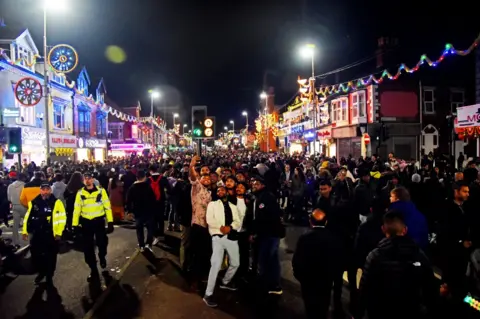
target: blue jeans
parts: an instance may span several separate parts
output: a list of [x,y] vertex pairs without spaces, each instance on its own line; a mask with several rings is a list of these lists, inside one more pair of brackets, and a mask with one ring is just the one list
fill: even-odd
[[272,237],[266,237],[262,238],[257,238],[258,242],[258,258],[259,278],[262,285],[268,290],[280,287],[281,268],[279,258],[278,252],[279,248],[280,238]]
[[[154,220],[153,216],[151,217],[136,216],[135,219],[136,227],[136,231],[139,247],[144,247],[145,245],[146,244],[151,246],[153,242],[154,230]],[[144,233],[144,227],[146,227],[147,231],[147,240],[145,244]]]

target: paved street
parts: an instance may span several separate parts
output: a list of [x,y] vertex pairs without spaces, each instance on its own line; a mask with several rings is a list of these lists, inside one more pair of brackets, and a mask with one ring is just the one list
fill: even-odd
[[[0,312],[2,319],[25,318],[81,318],[91,307],[92,303],[105,287],[90,287],[86,281],[89,270],[83,259],[83,253],[74,247],[63,247],[62,252],[58,257],[57,270],[54,278],[54,282],[58,295],[53,290],[47,298],[42,288],[36,289],[33,283],[35,275],[30,273],[30,255],[26,249],[25,259],[20,258],[20,266],[17,270],[19,275],[12,278],[12,273],[6,278],[0,279]],[[115,228],[115,232],[109,236],[109,242],[107,259],[110,276],[115,276],[135,251],[137,245],[135,231],[124,226]],[[110,279],[106,275],[107,279],[103,279],[103,284]]]

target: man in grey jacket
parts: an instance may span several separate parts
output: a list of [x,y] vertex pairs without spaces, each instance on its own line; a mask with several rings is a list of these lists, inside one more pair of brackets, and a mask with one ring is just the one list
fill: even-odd
[[25,184],[27,177],[25,174],[21,173],[17,175],[17,180],[8,186],[7,193],[7,197],[9,201],[12,205],[13,223],[13,233],[12,237],[13,243],[18,249],[20,245],[19,235],[20,225],[23,220],[27,210],[27,208],[21,204],[20,200],[20,196]]

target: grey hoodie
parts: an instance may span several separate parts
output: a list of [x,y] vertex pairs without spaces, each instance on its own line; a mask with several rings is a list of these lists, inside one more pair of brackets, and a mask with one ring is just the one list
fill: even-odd
[[52,193],[57,199],[61,200],[65,207],[65,202],[64,193],[66,189],[67,185],[63,182],[62,181],[58,181],[52,184]]
[[7,191],[7,196],[8,200],[12,203],[13,209],[14,210],[22,210],[26,211],[26,208],[21,204],[20,200],[20,196],[25,184],[25,182],[18,180],[8,186]]

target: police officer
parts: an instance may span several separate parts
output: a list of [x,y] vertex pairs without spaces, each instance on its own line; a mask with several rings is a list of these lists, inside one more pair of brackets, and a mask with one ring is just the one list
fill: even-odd
[[106,190],[95,185],[93,174],[87,171],[84,176],[85,187],[79,190],[76,196],[72,224],[73,227],[80,227],[83,240],[83,248],[85,261],[91,270],[88,281],[99,278],[96,262],[95,251],[95,243],[98,248],[98,256],[102,269],[107,268],[106,259],[108,240],[107,233],[105,227],[105,218],[108,224],[108,233],[112,233],[114,229],[113,226],[113,217],[109,199]]
[[31,235],[30,246],[32,257],[32,261],[38,272],[35,282],[38,285],[45,277],[47,284],[52,285],[52,280],[56,267],[58,248],[58,243],[61,237],[66,224],[66,215],[63,203],[52,195],[51,185],[47,182],[42,182],[40,186],[40,194],[28,203],[28,209],[24,219],[22,235],[24,240],[27,240],[29,234]]

